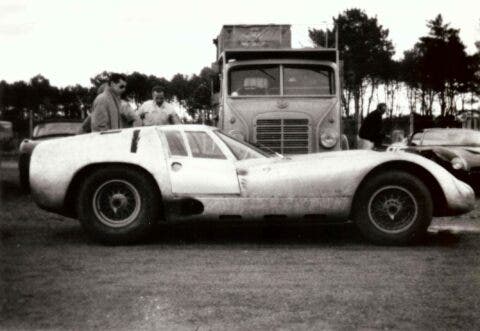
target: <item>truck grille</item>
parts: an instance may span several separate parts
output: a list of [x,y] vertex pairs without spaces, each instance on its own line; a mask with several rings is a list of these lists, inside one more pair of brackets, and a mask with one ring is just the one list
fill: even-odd
[[256,142],[266,147],[265,150],[269,149],[282,154],[307,154],[309,151],[309,143],[310,129],[308,119],[258,119],[256,123]]

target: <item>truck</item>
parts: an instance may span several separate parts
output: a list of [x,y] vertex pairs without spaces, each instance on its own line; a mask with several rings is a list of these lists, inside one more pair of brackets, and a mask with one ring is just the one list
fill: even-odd
[[336,41],[334,47],[291,48],[291,25],[267,25],[224,25],[219,35],[213,41],[216,46],[216,60],[211,64],[214,75],[212,87],[212,100],[216,110],[217,126],[223,131],[239,139],[280,154],[303,154],[336,150],[341,150],[341,97],[339,52]]

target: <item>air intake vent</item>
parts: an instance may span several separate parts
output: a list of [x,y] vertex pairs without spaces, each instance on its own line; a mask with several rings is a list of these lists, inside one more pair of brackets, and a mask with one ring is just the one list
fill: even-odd
[[309,151],[309,146],[310,128],[308,119],[258,119],[256,123],[256,142],[268,148],[264,148],[269,151],[269,149],[282,154],[307,154]]

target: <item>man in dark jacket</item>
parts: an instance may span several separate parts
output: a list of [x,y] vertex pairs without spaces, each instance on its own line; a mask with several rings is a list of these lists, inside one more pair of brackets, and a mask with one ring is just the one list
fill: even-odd
[[[136,113],[130,106],[126,98],[121,98],[120,108],[121,126],[119,126],[123,128],[128,127],[136,127],[142,125],[142,121]],[[92,132],[92,116],[90,111],[88,115],[83,122],[79,134]],[[104,82],[97,90],[97,95],[104,93],[107,88],[109,84]],[[94,103],[94,106],[98,106],[98,103]],[[114,127],[109,124],[109,127]]]
[[114,73],[109,78],[108,84],[103,92],[98,95],[94,101],[91,116],[91,131],[103,131],[113,129],[117,129],[122,127],[121,120],[121,101],[120,96],[125,91],[126,85],[126,78],[124,75]]
[[382,127],[382,115],[386,112],[387,108],[385,103],[379,103],[375,111],[371,112],[363,121],[361,127],[359,131],[359,137],[370,141],[374,144],[374,148],[381,148],[384,137],[385,139],[385,134]]

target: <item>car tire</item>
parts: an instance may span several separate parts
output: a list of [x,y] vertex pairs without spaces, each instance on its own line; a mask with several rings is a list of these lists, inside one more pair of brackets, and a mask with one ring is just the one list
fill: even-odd
[[160,214],[161,206],[159,193],[151,179],[140,171],[126,167],[118,166],[100,168],[89,174],[81,186],[79,191],[77,203],[77,214],[84,228],[94,239],[107,244],[128,244],[140,241],[150,232]]
[[376,175],[363,185],[357,194],[354,203],[353,217],[355,223],[364,237],[373,243],[387,245],[400,245],[412,243],[426,234],[427,229],[431,222],[433,211],[433,204],[431,195],[425,184],[416,177],[408,173],[399,171],[391,171]]

